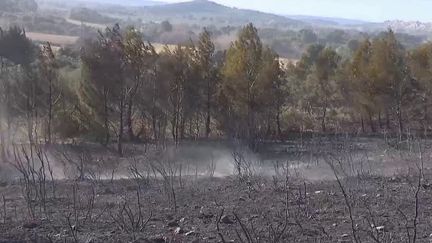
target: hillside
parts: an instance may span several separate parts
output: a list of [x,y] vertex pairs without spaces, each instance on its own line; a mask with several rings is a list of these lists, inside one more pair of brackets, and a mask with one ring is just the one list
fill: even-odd
[[12,12],[16,13],[21,12],[29,12],[36,11],[38,7],[37,3],[33,0],[1,0],[0,3],[0,12]]
[[360,20],[352,19],[339,18],[327,17],[316,16],[298,15],[287,15],[286,17],[296,20],[308,23],[312,25],[325,26],[352,26],[359,25],[368,24],[368,22]]
[[143,0],[86,0],[86,2],[93,3],[100,3],[117,5],[132,6],[147,6],[160,5],[165,3],[161,1]]
[[193,1],[144,7],[142,7],[142,15],[149,19],[162,21],[167,19],[174,22],[190,23],[199,21],[200,24],[236,25],[243,25],[252,22],[258,26],[287,27],[303,27],[307,25],[304,22],[291,19],[277,15],[258,11],[234,8],[229,7],[207,0],[197,0]]

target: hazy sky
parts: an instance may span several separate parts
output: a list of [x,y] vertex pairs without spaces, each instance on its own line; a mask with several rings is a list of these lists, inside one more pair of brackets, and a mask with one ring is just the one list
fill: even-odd
[[[214,0],[225,5],[243,8],[254,9],[267,12],[271,12],[281,14],[306,15],[334,17],[367,20],[372,21],[397,20],[416,20],[428,22],[432,22],[432,0]],[[179,2],[179,0],[164,0],[167,2]]]

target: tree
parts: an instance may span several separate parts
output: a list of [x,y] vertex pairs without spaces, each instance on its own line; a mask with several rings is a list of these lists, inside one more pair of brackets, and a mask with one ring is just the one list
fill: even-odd
[[36,49],[32,42],[26,36],[25,30],[21,29],[15,26],[9,28],[9,30],[5,31],[0,28],[0,57],[8,60],[16,65],[28,66],[35,60],[36,56]]
[[38,114],[36,111],[37,104],[41,101],[39,100],[40,90],[34,66],[32,64],[35,60],[36,47],[33,44],[26,36],[25,31],[17,27],[12,27],[6,31],[0,30],[0,49],[1,75],[3,76],[8,69],[9,74],[14,77],[10,80],[3,78],[2,86],[4,92],[2,96],[4,102],[3,111],[3,115],[6,116],[7,130],[10,131],[13,118],[12,113],[16,118],[26,116],[29,143],[33,142],[33,134],[36,116]]
[[57,65],[55,56],[51,47],[50,43],[48,41],[42,48],[39,59],[40,59],[40,65],[41,77],[44,81],[42,82],[47,85],[45,93],[47,94],[46,105],[47,108],[46,141],[49,145],[52,141],[52,129],[53,125],[54,109],[60,99],[60,94],[58,80]]
[[211,33],[206,29],[200,34],[197,48],[197,55],[198,61],[200,68],[200,75],[202,80],[205,84],[204,94],[205,98],[205,109],[206,115],[205,132],[207,139],[211,132],[211,116],[213,100],[213,97],[215,93],[218,71],[214,57],[215,53],[215,48],[214,44],[211,39]]
[[[126,100],[125,61],[123,39],[119,26],[116,25],[112,28],[107,28],[105,33],[100,33],[98,40],[87,44],[84,48],[81,57],[84,68],[84,77],[80,94],[83,104],[89,109],[91,114],[95,116],[96,126],[102,120],[105,136],[104,144],[108,144],[110,139],[110,128],[113,124],[117,123],[113,128],[117,128],[117,148],[120,155],[123,153],[123,147],[124,123]],[[113,115],[117,115],[117,122],[113,122]]]
[[281,119],[282,114],[282,110],[286,103],[288,94],[286,85],[284,77],[284,73],[282,69],[279,60],[279,56],[275,52],[268,48],[265,48],[263,52],[263,61],[260,73],[259,79],[261,79],[263,83],[270,85],[270,87],[262,87],[265,88],[269,88],[266,93],[267,93],[268,97],[266,97],[260,102],[267,107],[267,119],[268,117],[267,126],[267,136],[272,132],[272,126],[275,122],[276,132],[277,138],[281,138],[282,134]]
[[148,95],[143,93],[145,88],[148,83],[154,69],[154,65],[156,53],[153,46],[144,42],[141,34],[135,28],[129,28],[124,39],[124,46],[126,69],[125,95],[127,104],[126,119],[127,133],[130,140],[135,140],[136,136],[133,130],[134,126],[133,122],[134,108],[134,104],[139,102],[139,97],[136,95]]
[[165,20],[166,21],[162,21],[160,25],[163,32],[171,32],[173,30],[173,26],[172,25],[169,21]]
[[332,105],[337,97],[338,92],[338,88],[337,84],[335,80],[336,71],[338,68],[340,58],[337,53],[333,50],[329,48],[324,48],[320,53],[315,61],[313,69],[307,80],[308,89],[311,95],[310,102],[315,106],[321,108],[321,127],[323,132],[326,132],[326,124],[327,116],[329,109],[332,109]]
[[314,43],[317,42],[318,38],[316,34],[313,30],[309,29],[303,29],[299,31],[300,37],[303,43],[308,44]]
[[299,106],[311,116],[315,116],[320,120],[321,130],[326,133],[327,128],[326,123],[329,111],[333,111],[334,106],[340,95],[338,83],[336,79],[336,73],[338,69],[341,58],[333,49],[319,45],[311,45],[293,70],[294,75],[297,80],[296,83],[296,90],[299,101]]
[[406,61],[406,53],[403,47],[397,40],[393,31],[391,30],[384,33],[383,37],[377,39],[373,41],[372,46],[371,68],[372,76],[376,82],[376,88],[380,95],[381,104],[385,107],[387,119],[388,121],[388,111],[393,110],[396,114],[398,125],[398,129],[400,136],[403,134],[403,118],[404,116],[403,111],[405,103],[410,100],[409,98],[412,93],[413,84],[410,75],[410,71]]
[[[416,48],[410,53],[409,62],[410,69],[414,80],[416,80],[418,85],[418,90],[417,94],[420,101],[423,106],[419,108],[421,115],[421,121],[424,132],[424,135],[427,135],[428,130],[430,130],[428,112],[431,105],[431,99],[429,98],[432,94],[432,43],[427,43]],[[418,109],[416,106],[415,109]]]
[[[222,123],[225,131],[234,136],[247,139],[250,145],[254,146],[260,133],[267,130],[265,119],[266,112],[272,102],[272,93],[275,81],[273,77],[277,73],[268,72],[269,68],[273,70],[274,66],[279,64],[274,54],[268,49],[264,48],[258,35],[257,30],[251,23],[240,31],[238,38],[231,46],[227,52],[225,63],[222,69],[223,79],[219,87],[219,100],[221,107],[221,113],[223,114]],[[271,77],[267,76],[271,73]]]
[[263,47],[261,41],[258,36],[257,30],[251,23],[241,30],[238,38],[231,46],[228,50],[225,63],[223,69],[224,80],[221,84],[221,90],[225,101],[229,104],[226,104],[229,111],[226,115],[231,116],[232,122],[237,123],[234,128],[230,128],[231,132],[238,131],[238,135],[246,137],[250,142],[255,139],[256,125],[256,115],[259,103],[256,102],[258,90],[256,88],[258,80],[257,80],[260,67]]
[[[367,115],[372,132],[376,132],[376,130],[373,121],[373,117],[376,112],[380,112],[378,101],[377,85],[374,79],[371,74],[372,43],[367,38],[359,47],[355,52],[352,60],[350,66],[350,77],[351,81],[350,85],[351,91],[349,94],[352,101],[353,108],[359,111],[361,115],[362,123],[363,124],[363,115]],[[364,130],[363,125],[362,128]]]
[[170,50],[167,46],[161,54],[161,57],[158,66],[161,71],[159,74],[159,80],[166,82],[168,98],[167,102],[168,108],[167,116],[170,116],[171,130],[172,138],[177,145],[184,136],[186,119],[189,114],[191,107],[188,107],[188,94],[190,97],[191,87],[188,83],[191,77],[190,55],[191,53],[188,49],[188,47],[183,47],[179,45],[174,50]]

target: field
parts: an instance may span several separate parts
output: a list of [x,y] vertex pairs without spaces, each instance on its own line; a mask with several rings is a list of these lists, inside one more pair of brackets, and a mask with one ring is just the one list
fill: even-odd
[[141,145],[129,145],[126,157],[119,158],[109,149],[93,145],[64,145],[44,150],[35,147],[36,154],[47,154],[33,160],[45,166],[33,168],[25,156],[15,162],[16,171],[9,169],[8,175],[15,173],[23,179],[19,181],[11,179],[0,183],[0,195],[3,195],[0,213],[0,242],[360,242],[429,242],[432,217],[432,199],[430,141],[408,141],[401,143],[375,138],[349,138],[335,137],[262,144],[260,152],[253,152],[242,146],[221,141],[201,142],[189,142],[178,147],[168,147],[162,150]]
[[26,34],[28,38],[32,40],[32,41],[41,42],[49,42],[54,45],[58,46],[62,46],[71,45],[75,44],[79,38],[78,36],[74,36],[58,35],[48,34],[33,32],[27,32]]
[[[57,35],[41,33],[33,32],[27,32],[26,34],[29,39],[36,42],[49,42],[53,45],[59,47],[76,44],[79,38],[78,36]],[[153,43],[151,44],[155,47],[155,51],[159,53],[163,51],[165,47],[167,47],[171,50],[175,49],[176,45],[167,45],[159,43]]]
[[71,19],[69,18],[65,18],[66,21],[73,24],[78,25],[83,25],[91,27],[96,29],[104,31],[107,26],[102,24],[91,23],[87,22],[83,22],[76,20]]

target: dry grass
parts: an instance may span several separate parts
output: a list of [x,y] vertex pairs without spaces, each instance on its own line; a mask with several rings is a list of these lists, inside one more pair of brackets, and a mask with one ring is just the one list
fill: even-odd
[[69,18],[65,18],[67,22],[72,23],[70,24],[80,25],[78,26],[82,25],[94,28],[101,30],[105,30],[107,26],[108,25],[93,23],[87,22],[83,22],[76,20],[71,19]]
[[154,47],[157,53],[160,53],[164,51],[165,47],[168,47],[170,51],[176,50],[174,49],[178,46],[174,45],[167,45],[159,43],[152,43],[152,44]]
[[78,36],[57,35],[33,32],[27,32],[26,34],[28,38],[34,41],[47,42],[49,42],[54,45],[63,46],[75,44],[79,38]]

